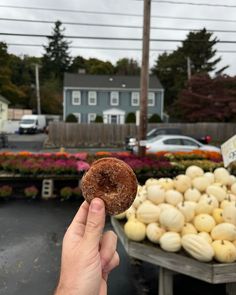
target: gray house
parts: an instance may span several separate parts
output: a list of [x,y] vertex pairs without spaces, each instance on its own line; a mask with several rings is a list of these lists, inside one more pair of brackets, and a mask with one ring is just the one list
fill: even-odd
[[[78,123],[89,123],[94,121],[97,115],[103,116],[103,123],[124,124],[127,114],[132,112],[136,114],[136,122],[139,117],[140,99],[140,76],[127,76],[105,75],[94,75],[80,74],[64,73],[63,105],[64,112],[63,115],[64,121],[68,114],[73,113],[78,119]],[[161,84],[157,78],[153,76],[150,76],[149,84],[148,103],[148,115],[149,117],[156,112],[163,119],[164,94],[164,90]]]

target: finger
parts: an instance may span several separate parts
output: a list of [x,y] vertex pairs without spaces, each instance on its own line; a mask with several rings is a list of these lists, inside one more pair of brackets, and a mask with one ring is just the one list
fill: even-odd
[[112,231],[107,231],[107,232],[103,234],[103,236],[101,240],[100,253],[102,267],[103,267],[109,263],[113,256],[116,250],[117,244],[117,238],[116,234]]
[[80,236],[81,238],[84,234],[86,223],[89,207],[89,205],[85,200],[80,207],[78,211],[68,229],[68,232]]
[[108,273],[107,274],[113,270],[113,269],[119,265],[120,261],[119,254],[116,252],[115,252],[112,258],[108,264],[104,266],[106,267],[103,268],[103,272],[104,274]]
[[101,235],[105,224],[105,207],[104,203],[101,199],[97,198],[96,198],[92,200],[90,205],[86,223],[84,235],[84,239],[87,245],[87,248],[92,247],[96,247],[98,248],[100,240]]

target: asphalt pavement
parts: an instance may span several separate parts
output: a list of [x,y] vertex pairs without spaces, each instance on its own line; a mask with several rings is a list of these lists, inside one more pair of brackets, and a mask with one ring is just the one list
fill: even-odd
[[[0,223],[1,227],[0,234],[0,295],[53,295],[57,282],[59,273],[62,239],[66,230],[81,203],[72,201],[64,202],[57,200],[46,201],[40,200],[13,200],[9,201],[0,201]],[[158,268],[150,264],[135,260],[128,257],[122,245],[118,241],[118,252],[120,256],[120,265],[110,274],[108,288],[108,295],[154,295],[158,294]],[[176,276],[174,284],[174,295],[225,295],[224,285],[210,285],[197,280],[182,276]],[[110,221],[107,217],[106,226],[106,230],[111,229]]]

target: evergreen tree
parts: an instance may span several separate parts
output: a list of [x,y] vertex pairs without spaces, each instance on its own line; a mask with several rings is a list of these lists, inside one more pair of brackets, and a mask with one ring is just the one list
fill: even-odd
[[[194,74],[209,73],[216,70],[216,66],[221,60],[221,58],[214,58],[217,52],[214,48],[218,41],[217,38],[213,38],[213,34],[208,32],[205,28],[197,32],[190,32],[187,36],[186,40],[183,41],[181,46],[176,49],[176,50],[169,54],[165,52],[159,56],[157,60],[155,65],[152,70],[152,73],[157,75],[163,85],[165,89],[165,103],[167,107],[173,103],[175,99],[176,100],[179,93],[184,87],[188,79],[187,71],[187,58],[189,58],[191,62],[191,74],[194,75]],[[228,67],[223,67],[225,68],[219,69],[220,73]]]
[[52,35],[48,37],[48,45],[44,46],[45,52],[46,51],[42,59],[42,66],[43,78],[47,78],[51,77],[58,78],[62,81],[64,72],[68,70],[70,65],[71,59],[68,52],[69,48],[69,42],[67,42],[64,38],[63,32],[66,30],[60,26],[63,24],[59,21],[56,21],[55,24]]

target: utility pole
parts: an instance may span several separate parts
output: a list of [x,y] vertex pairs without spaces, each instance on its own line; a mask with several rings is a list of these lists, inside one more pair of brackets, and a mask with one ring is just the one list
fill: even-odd
[[187,57],[187,70],[188,80],[192,79],[191,78],[191,61],[190,57]]
[[151,0],[144,0],[144,5],[143,28],[143,35],[142,56],[141,81],[141,91],[140,110],[140,114],[139,137],[139,156],[143,157],[144,155],[145,157],[146,148],[142,141],[146,140],[147,128],[147,108],[149,80],[149,54],[150,32],[150,28],[151,6]]
[[37,114],[41,114],[41,106],[40,93],[39,78],[39,64],[35,64],[35,75],[36,89],[37,105]]

